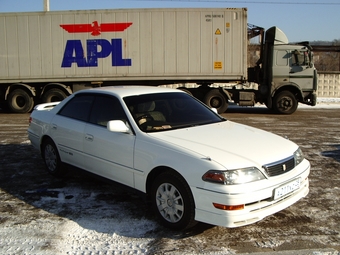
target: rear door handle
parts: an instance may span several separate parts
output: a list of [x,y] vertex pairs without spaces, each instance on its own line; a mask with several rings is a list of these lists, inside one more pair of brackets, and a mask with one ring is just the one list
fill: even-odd
[[93,141],[94,139],[93,135],[89,134],[86,134],[85,136],[85,140],[89,141]]

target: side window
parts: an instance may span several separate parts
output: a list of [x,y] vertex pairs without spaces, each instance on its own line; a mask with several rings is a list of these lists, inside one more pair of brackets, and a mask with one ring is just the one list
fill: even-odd
[[309,52],[296,50],[292,52],[293,57],[292,60],[292,64],[297,66],[301,66],[308,65],[309,63],[309,58],[308,53]]
[[277,66],[287,66],[288,64],[288,62],[289,56],[287,52],[282,50],[278,50],[276,56],[277,56],[276,63]]
[[68,117],[74,119],[83,121],[87,121],[89,117],[89,115],[94,97],[95,96],[89,95],[78,95],[80,96],[76,96],[72,99],[60,110],[58,114],[62,116]]
[[99,125],[107,127],[106,126],[108,121],[113,120],[122,120],[125,122],[127,119],[121,104],[117,98],[106,96],[96,96],[93,107],[91,113],[90,119],[90,123],[96,124]]

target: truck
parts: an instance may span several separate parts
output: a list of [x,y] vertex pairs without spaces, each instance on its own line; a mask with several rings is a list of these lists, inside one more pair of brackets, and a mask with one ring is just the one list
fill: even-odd
[[[267,30],[247,23],[247,8],[194,8],[158,9],[134,9],[30,12],[16,13],[0,13],[0,107],[5,108],[14,113],[23,113],[30,112],[35,104],[60,101],[78,90],[102,86],[131,85],[152,86],[181,84],[178,88],[185,91],[221,113],[226,111],[230,103],[246,106],[252,106],[259,103],[282,114],[293,114],[300,103],[313,106],[316,104],[317,72],[314,66],[312,49],[308,42],[289,44],[287,37],[278,27],[272,27]],[[258,45],[259,59],[253,67],[248,64],[248,46],[254,36],[260,37]]]

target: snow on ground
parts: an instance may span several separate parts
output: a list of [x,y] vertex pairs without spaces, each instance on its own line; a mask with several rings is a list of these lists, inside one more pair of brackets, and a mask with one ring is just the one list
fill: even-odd
[[[325,109],[340,108],[340,98],[317,98],[317,105],[315,106],[311,106],[299,103],[299,104],[298,108],[308,109],[312,109],[310,110],[317,108]],[[266,106],[262,104],[258,104],[254,106],[257,107],[261,107],[266,108]],[[233,107],[239,107],[241,106],[236,106],[231,104],[230,106]],[[248,107],[250,106],[245,106]]]
[[[25,196],[33,195],[38,192],[42,193],[41,199],[28,206],[20,215],[22,219],[9,221],[2,224],[0,230],[0,254],[7,254],[120,254],[153,254],[150,250],[151,244],[158,241],[152,233],[160,231],[159,226],[155,221],[142,216],[138,218],[129,217],[130,212],[121,204],[117,205],[108,203],[107,201],[98,199],[99,195],[96,190],[91,190],[84,194],[84,189],[72,187],[40,190],[27,190]],[[318,106],[312,107],[300,104],[299,108],[308,108],[312,110],[316,108],[340,108],[340,98],[318,98]],[[232,249],[225,247],[219,247],[219,252],[200,253],[203,254],[236,254]],[[278,245],[277,243],[264,243],[262,248],[272,248]],[[30,218],[32,210],[39,213],[39,218]],[[80,213],[69,215],[65,208]],[[25,140],[21,144],[26,144],[30,142]],[[171,243],[177,240],[166,240]],[[62,217],[65,213],[69,217]],[[175,250],[170,254],[177,254]],[[13,199],[9,197],[7,202]],[[130,220],[126,221],[127,215]],[[17,216],[13,214],[13,218]]]
[[[149,232],[157,228],[157,222],[143,218],[134,219],[121,203],[117,204],[110,203],[98,198],[106,194],[96,193],[96,190],[84,195],[84,188],[64,187],[59,189],[27,190],[25,196],[35,195],[39,194],[41,198],[30,205],[13,220],[5,222],[0,229],[0,254],[98,254],[140,254],[144,254],[148,251],[147,246],[152,239],[144,236]],[[64,213],[68,217],[61,217]],[[34,220],[32,214],[36,215]],[[130,218],[129,222],[125,218]]]
[[317,98],[317,105],[315,106],[314,107],[302,104],[299,104],[299,108],[333,108],[340,108],[340,98],[325,98],[319,97],[321,98]]

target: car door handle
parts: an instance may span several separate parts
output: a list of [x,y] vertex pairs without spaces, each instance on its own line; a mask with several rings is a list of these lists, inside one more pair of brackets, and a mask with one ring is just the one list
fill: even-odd
[[52,129],[56,130],[57,129],[57,125],[56,124],[52,124]]
[[93,141],[94,139],[93,135],[87,134],[85,136],[85,140],[89,141]]

